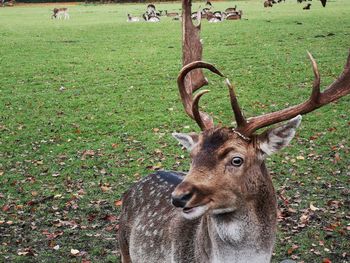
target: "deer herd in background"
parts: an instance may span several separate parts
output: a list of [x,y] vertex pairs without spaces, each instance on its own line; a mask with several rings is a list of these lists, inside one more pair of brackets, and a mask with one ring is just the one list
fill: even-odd
[[[207,19],[211,23],[223,22],[225,20],[237,20],[242,19],[243,14],[242,10],[237,10],[237,5],[228,8],[223,11],[213,11],[213,6],[211,2],[207,0],[206,7],[191,14],[192,20],[196,20]],[[169,17],[175,20],[182,20],[181,14],[177,12],[169,12],[166,10],[157,10],[154,4],[149,4],[147,7],[146,12],[142,14],[142,20],[140,17],[134,16],[127,14],[127,22],[138,22],[142,21],[151,22],[160,22],[160,16]],[[65,20],[70,18],[67,8],[54,8],[51,18],[60,19],[65,19]],[[271,7],[275,4],[287,1],[285,0],[265,0],[263,4],[265,8]],[[309,10],[311,6],[311,3],[309,3],[302,8],[305,10]],[[320,0],[323,6],[325,7],[327,0]],[[297,0],[298,3],[300,3],[313,0]]]
[[[283,2],[281,1],[285,2],[285,0],[265,0],[264,2],[264,6],[265,8],[270,7],[271,7],[275,4]],[[303,7],[303,10],[310,10],[311,4],[312,3],[309,3]],[[323,7],[327,6],[326,5],[327,0],[320,0]],[[311,2],[313,0],[297,0],[297,3],[302,3],[307,1]]]
[[[191,16],[192,19],[195,20],[207,19],[211,23],[221,22],[225,20],[236,20],[241,19],[243,14],[242,10],[237,10],[237,6],[228,8],[224,11],[212,11],[213,7],[210,1],[206,1],[206,7],[202,9],[197,12],[193,12]],[[163,16],[172,18],[174,20],[181,20],[181,15],[177,12],[169,12],[166,10],[157,10],[154,4],[148,4],[146,12],[142,16],[143,20],[147,22],[160,22],[160,17]],[[131,16],[129,13],[127,16],[127,22],[138,22],[142,21],[142,18]]]

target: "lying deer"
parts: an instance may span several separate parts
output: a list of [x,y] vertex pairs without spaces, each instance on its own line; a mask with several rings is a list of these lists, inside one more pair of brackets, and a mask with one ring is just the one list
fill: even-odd
[[273,5],[271,1],[270,0],[266,0],[265,2],[264,0],[264,6],[265,8],[270,7],[274,6]]
[[237,20],[242,18],[242,10],[239,10],[237,13],[237,11],[232,13],[228,13],[226,16],[226,20]]
[[70,18],[68,13],[68,9],[66,8],[54,8],[53,11],[53,15],[50,17],[53,18],[62,19],[62,16],[64,19],[68,19]]
[[179,17],[179,13],[177,12],[168,12],[166,9],[165,11],[165,15],[168,17]]
[[[237,124],[236,128],[214,126],[213,119],[207,114],[199,110],[199,99],[208,91],[204,90],[192,97],[192,93],[208,83],[201,70],[205,68],[219,75],[224,76],[213,65],[197,60],[201,58],[202,48],[199,36],[200,25],[194,26],[191,19],[191,0],[183,0],[183,67],[178,77],[178,85],[180,94],[186,113],[197,122],[203,132],[197,133],[174,133],[173,136],[190,152],[191,162],[190,170],[186,173],[162,171],[156,172],[144,178],[129,189],[123,198],[123,204],[120,219],[119,240],[122,262],[127,263],[159,262],[166,263],[263,263],[270,262],[276,234],[276,196],[272,181],[265,164],[265,158],[287,146],[294,136],[297,128],[300,124],[302,114],[306,114],[350,93],[350,54],[341,76],[322,92],[320,90],[320,76],[315,59],[309,54],[315,77],[310,98],[301,104],[274,112],[251,118],[247,120],[241,110],[233,87],[227,79],[232,109]],[[256,133],[259,129],[287,121],[260,134]]]
[[139,22],[140,20],[140,18],[138,17],[133,17],[129,14],[127,14],[127,22]]
[[307,5],[303,7],[303,10],[310,10],[310,8],[312,4],[308,3]]
[[237,6],[236,4],[235,7],[230,7],[225,10],[226,13],[236,12]]

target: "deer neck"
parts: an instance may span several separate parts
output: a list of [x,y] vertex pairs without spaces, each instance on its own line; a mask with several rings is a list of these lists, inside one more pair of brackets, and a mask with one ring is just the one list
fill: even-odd
[[230,213],[217,215],[209,214],[205,215],[201,220],[197,233],[198,246],[196,252],[207,256],[207,261],[211,263],[240,263],[247,262],[248,258],[250,263],[259,263],[270,262],[275,239],[276,225],[276,204],[274,192],[266,199],[254,200],[250,201],[242,208]]
[[[208,215],[202,218],[199,230],[197,234],[198,245],[196,252],[201,255],[201,259],[205,254],[207,258],[207,262],[214,263],[246,263],[248,258],[250,263],[259,263],[270,262],[275,236],[274,225],[272,229],[269,225],[267,229],[263,229],[263,226],[256,225],[255,220],[252,220],[252,215],[247,211],[241,211],[223,215]],[[263,232],[270,232],[268,234]]]

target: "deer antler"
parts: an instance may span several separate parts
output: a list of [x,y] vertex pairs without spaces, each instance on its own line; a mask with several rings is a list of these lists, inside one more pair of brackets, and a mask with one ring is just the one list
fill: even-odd
[[[212,118],[208,114],[199,111],[198,106],[199,101],[202,95],[209,91],[202,91],[192,98],[193,92],[208,84],[207,80],[204,76],[201,68],[206,68],[219,75],[223,76],[213,65],[200,61],[202,56],[202,47],[199,36],[200,30],[200,14],[199,17],[199,24],[194,27],[191,17],[191,0],[182,0],[183,18],[182,22],[183,32],[183,67],[178,77],[178,85],[182,101],[186,112],[190,117],[196,121],[202,130],[209,129],[214,126]],[[341,76],[322,92],[320,90],[320,76],[316,62],[308,51],[308,55],[311,61],[315,78],[311,95],[308,100],[300,104],[278,111],[247,119],[246,121],[239,106],[237,98],[233,87],[228,80],[226,82],[229,88],[231,103],[237,125],[235,131],[239,133],[243,136],[249,137],[258,129],[280,122],[290,119],[300,114],[306,114],[335,100],[350,93],[350,53]]]
[[[191,118],[196,120],[201,129],[209,128],[213,126],[212,118],[206,114],[198,111],[198,102],[201,95],[197,95],[196,103],[194,103],[192,96],[193,92],[208,84],[208,82],[199,66],[193,68],[189,70],[184,68],[180,73],[178,80],[180,93],[183,104],[186,112]],[[197,26],[193,24],[191,16],[191,0],[182,0],[182,22],[183,34],[182,39],[183,61],[183,67],[195,61],[200,61],[202,57],[202,45],[200,39],[200,14],[198,17],[199,22]],[[181,84],[179,81],[181,78]]]
[[[290,119],[300,114],[306,114],[346,95],[350,93],[350,51],[349,53],[346,64],[342,73],[335,81],[322,92],[320,90],[320,76],[316,62],[310,53],[308,51],[308,55],[311,61],[315,78],[311,95],[308,100],[300,104],[278,111],[251,118],[246,121],[244,118],[237,121],[238,126],[235,130],[246,136],[250,136],[257,130],[264,127]],[[233,110],[239,115],[240,109],[234,92],[230,92],[232,105],[237,110]]]
[[182,68],[180,72],[177,80],[181,98],[186,111],[189,116],[196,121],[199,126],[202,130],[210,129],[214,126],[212,118],[208,114],[199,111],[198,106],[199,100],[201,96],[208,92],[208,90],[204,90],[199,93],[192,99],[193,91],[185,88],[185,83],[186,75],[190,74],[193,70],[197,70],[203,68],[209,69],[211,71],[223,77],[223,74],[212,65],[208,63],[201,61],[195,61],[190,63]]

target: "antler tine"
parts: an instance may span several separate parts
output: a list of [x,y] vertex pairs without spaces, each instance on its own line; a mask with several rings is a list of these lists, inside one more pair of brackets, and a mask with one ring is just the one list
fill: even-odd
[[350,50],[349,48],[349,53],[346,64],[342,73],[340,77],[333,82],[327,89],[323,91],[322,96],[320,99],[320,103],[325,104],[327,103],[327,98],[331,98],[332,102],[333,101],[350,93]]
[[228,87],[230,96],[231,104],[234,114],[237,126],[238,127],[242,127],[246,125],[246,121],[242,112],[239,105],[234,89],[234,86],[232,85],[228,79],[226,79],[226,84]]
[[316,62],[310,53],[308,53],[310,60],[311,60],[315,78],[313,85],[313,89],[309,99],[302,103],[282,110],[266,114],[248,119],[247,123],[243,126],[238,128],[239,132],[247,136],[249,136],[257,130],[264,127],[283,121],[290,119],[300,114],[306,114],[331,102],[349,94],[350,92],[350,49],[346,64],[342,73],[335,81],[322,92],[321,93],[319,89],[320,83],[320,77],[317,66]]
[[[209,90],[204,90],[197,93],[193,99],[192,110],[193,116],[195,120],[201,129],[201,130],[205,130],[206,129],[206,125],[204,124],[208,121],[207,120],[203,121],[200,113],[198,103],[199,105],[199,101],[202,95],[209,92]],[[202,115],[203,117],[203,114]]]
[[312,93],[310,98],[313,102],[318,103],[318,102],[320,95],[320,75],[319,73],[317,64],[312,55],[308,50],[307,53],[312,64],[314,74],[315,78],[313,84],[313,88]]
[[[200,28],[201,26],[199,17],[198,23],[199,24],[195,26],[192,21],[191,14],[191,0],[182,0],[182,46],[183,56],[182,58],[184,66],[194,61],[198,61],[202,59],[202,45],[200,39]],[[183,77],[181,83],[181,87],[179,84],[180,94],[186,113],[192,118],[194,118],[192,111],[192,93],[195,91],[208,84],[207,80],[204,75],[201,69],[196,69],[191,72],[186,76],[187,72],[183,72]],[[204,118],[206,127],[213,127],[213,122],[210,117],[203,113],[198,113]]]
[[177,81],[180,94],[186,113],[193,119],[198,123],[199,127],[203,130],[212,128],[214,126],[212,118],[207,114],[198,110],[198,103],[201,96],[207,92],[202,92],[197,95],[193,101],[192,96],[194,90],[189,90],[185,88],[185,79],[187,74],[196,69],[203,68],[209,69],[209,70],[218,75],[223,77],[224,75],[217,69],[211,64],[201,61],[195,61],[183,67],[180,72]]

